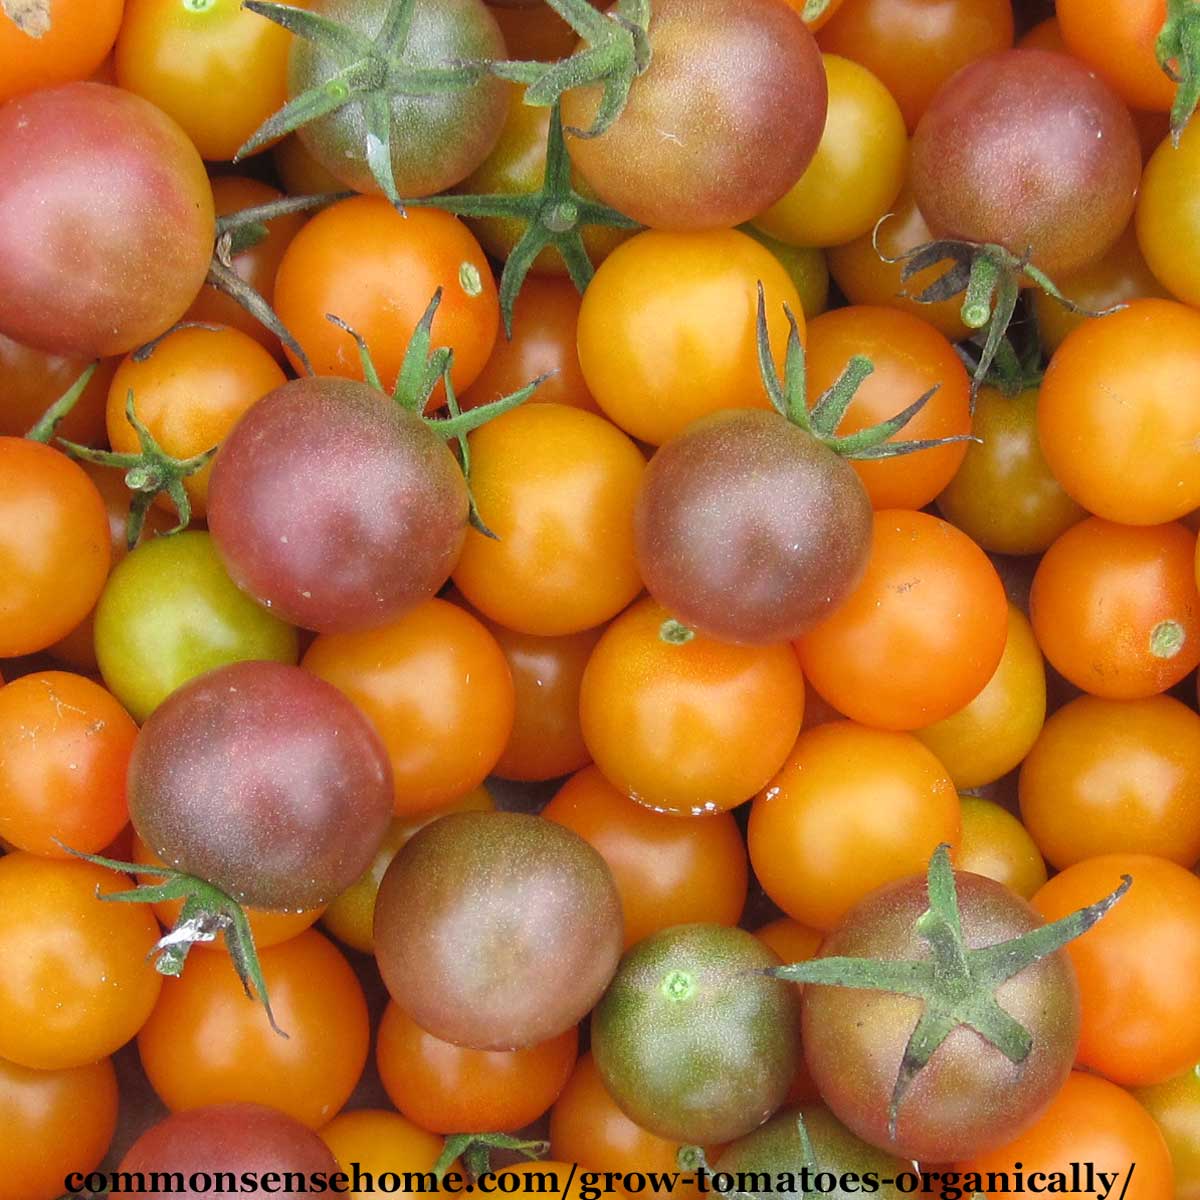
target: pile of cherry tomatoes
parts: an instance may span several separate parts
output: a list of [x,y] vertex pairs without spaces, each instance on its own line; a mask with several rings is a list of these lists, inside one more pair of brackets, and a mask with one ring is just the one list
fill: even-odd
[[578,1200],[581,1172],[726,1171],[741,1196],[768,1197],[755,1171],[874,1175],[889,1198],[915,1163],[986,1197],[988,1172],[1060,1173],[1086,1162],[1127,1200],[1200,1200],[1200,117],[1200,0],[825,0],[0,0],[0,1200],[55,1200],[96,1171],[481,1172],[547,1172]]

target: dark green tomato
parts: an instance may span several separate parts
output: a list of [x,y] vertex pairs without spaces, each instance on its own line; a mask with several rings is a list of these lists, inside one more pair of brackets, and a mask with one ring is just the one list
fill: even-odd
[[515,1050],[555,1037],[578,1023],[599,999],[617,967],[623,936],[622,907],[608,866],[586,841],[557,823],[524,814],[471,812],[448,815],[425,827],[408,842],[386,872],[378,894],[374,922],[375,953],[385,983],[394,1000],[423,1028],[441,1039],[480,1050]]
[[294,664],[298,657],[297,632],[241,592],[227,574],[208,533],[188,532],[143,542],[112,571],[96,609],[95,652],[106,685],[139,723],[183,683],[213,668],[238,661],[267,660]]
[[[860,1137],[905,1158],[928,1162],[964,1161],[1013,1140],[1038,1118],[1066,1081],[1074,1059],[1079,1035],[1080,1011],[1076,976],[1065,953],[1060,951],[1019,972],[996,990],[997,1003],[1030,1033],[1033,1046],[1024,1062],[1016,1065],[975,1031],[963,1025],[953,1030],[914,1079],[899,1108],[896,1139],[889,1137],[889,1110],[904,1051],[923,1009],[922,1000],[892,993],[805,984],[802,999],[802,1035],[808,1067],[820,1093],[835,1115]],[[929,948],[915,926],[929,904],[926,880],[922,875],[880,889],[863,900],[821,946],[820,957],[845,956],[897,960],[929,958]],[[1044,924],[1033,908],[1004,885],[971,873],[956,872],[958,902],[965,943],[971,949],[1006,941]]]
[[391,821],[393,784],[386,750],[365,717],[334,687],[297,667],[267,662],[244,662],[218,668],[185,684],[154,711],[139,733],[128,767],[128,797],[132,824],[147,846],[165,862],[216,886],[241,903],[274,910],[306,909],[326,904],[356,881],[373,860]]
[[[824,67],[815,41],[793,5],[772,0],[655,0],[648,32],[652,56],[648,69],[633,82],[624,112],[607,131],[594,139],[567,136],[569,154],[604,202],[640,222],[658,229],[683,230],[729,228],[754,218],[782,197],[800,178],[817,149],[825,123],[828,95]],[[563,117],[568,128],[589,129],[599,108],[601,88],[594,86],[567,91],[563,99]]]
[[978,441],[970,444],[959,470],[936,502],[941,513],[987,551],[998,554],[1021,556],[1042,553],[1069,527],[1086,517],[1085,511],[1069,497],[1050,470],[1041,451],[1037,428],[1037,389],[1030,388],[1013,397],[986,386],[979,391],[971,426]]
[[[390,149],[396,189],[401,197],[419,197],[436,194],[462,180],[489,154],[501,131],[509,102],[510,86],[498,78],[486,75],[470,87],[421,96],[391,95]],[[497,23],[482,0],[415,0],[403,61],[411,67],[443,67],[463,60],[500,60],[506,57],[504,40]],[[368,134],[361,103],[353,101],[299,129],[299,138],[312,156],[346,186],[362,193],[380,194],[367,163]],[[312,0],[305,7],[371,39],[378,33],[393,0]],[[289,58],[289,95],[293,97],[328,82],[338,73],[339,63],[308,40],[296,38]]]
[[761,942],[741,929],[706,923],[670,927],[643,940],[628,952],[592,1020],[592,1048],[597,1067],[611,1096],[634,1122],[657,1135],[681,1142],[712,1145],[741,1137],[767,1119],[785,1100],[799,1061],[797,991],[760,973],[781,961]]
[[646,470],[636,512],[637,551],[642,577],[652,596],[682,623],[723,641],[769,643],[796,638],[840,604],[863,576],[871,545],[873,517],[869,496],[852,467],[829,448],[775,412],[757,410],[725,410],[694,423],[659,449]]
[[384,625],[439,591],[456,563],[467,531],[468,493],[460,465],[444,441],[419,417],[363,383],[327,377],[292,380],[256,402],[229,434],[214,462],[209,491],[208,524],[226,568],[239,587],[289,623],[320,632],[348,632]]
[[[811,1184],[803,1184],[802,1194],[831,1197],[835,1200],[857,1200],[869,1189],[847,1179],[845,1188],[839,1185],[844,1176],[851,1175],[864,1182],[870,1175],[881,1181],[913,1170],[910,1163],[877,1149],[855,1136],[823,1105],[813,1103],[779,1113],[767,1123],[726,1148],[712,1170],[734,1175],[733,1187],[752,1200],[765,1200],[778,1194],[778,1178],[799,1174],[807,1164],[811,1169]],[[871,1194],[890,1200],[905,1194],[893,1184],[881,1185]],[[807,1161],[797,1123],[802,1118],[813,1154]]]
[[1076,60],[1052,51],[1024,48],[992,54],[963,68],[942,87],[916,127],[912,143],[911,178],[915,200],[933,235],[1001,245],[1017,256],[1032,250],[1032,264],[1051,274],[1070,272],[1096,260],[1117,240],[1131,218],[1141,173],[1141,155],[1134,123],[1122,102],[1097,75]]

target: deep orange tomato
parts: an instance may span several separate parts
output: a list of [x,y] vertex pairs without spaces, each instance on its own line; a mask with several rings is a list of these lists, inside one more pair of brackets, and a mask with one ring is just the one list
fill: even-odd
[[386,627],[352,634],[328,634],[315,638],[301,665],[341,689],[365,713],[385,743],[393,770],[396,812],[404,816],[430,810],[461,797],[483,781],[503,752],[512,727],[515,700],[511,674],[501,649],[480,622],[458,606],[434,598]]
[[349,1098],[366,1062],[369,1045],[368,1013],[362,989],[350,966],[332,943],[311,929],[287,942],[261,951],[260,959],[276,1021],[288,1035],[285,1039],[273,1031],[261,1006],[249,1000],[229,963],[216,953],[191,956],[181,977],[170,982],[138,1037],[138,1048],[147,1077],[158,1095],[174,1111],[214,1104],[249,1102],[275,1107],[314,1129],[333,1118]]
[[1023,765],[1020,778],[1021,813],[1026,826],[1047,859],[1059,869],[1094,856],[1119,852],[1154,854],[1191,868],[1200,858],[1200,716],[1179,701],[1163,695],[1134,701],[1106,700],[1085,695],[1054,713]]
[[123,0],[54,0],[54,4],[0,4],[0,103],[22,93],[87,78],[102,64],[113,44],[122,20]]
[[40,1071],[91,1064],[121,1047],[143,1027],[158,997],[162,980],[146,958],[159,934],[152,915],[144,906],[100,901],[96,894],[127,890],[134,885],[128,877],[77,860],[60,861],[24,853],[12,853],[0,858],[0,1001],[0,1057]]
[[984,553],[955,527],[927,514],[902,510],[876,513],[873,546],[865,577],[844,605],[796,643],[807,679],[840,712],[861,723],[883,729],[918,729],[957,713],[987,685],[1002,657],[1008,630],[1008,607],[1002,582]]
[[1174,863],[1147,855],[1120,853],[1086,859],[1063,870],[1036,893],[1031,902],[1047,921],[1056,920],[1111,893],[1125,873],[1135,881],[1129,891],[1094,928],[1065,946],[1079,979],[1082,1019],[1077,1063],[1121,1084],[1138,1086],[1162,1082],[1200,1060],[1200,1022],[1196,1021],[1196,981],[1200,976],[1200,878]]
[[1123,526],[1092,517],[1065,532],[1044,555],[1034,578],[1029,607],[1038,641],[1051,664],[1071,682],[1091,694],[1116,699],[1138,699],[1161,693],[1187,676],[1200,662],[1200,599],[1195,576],[1196,536],[1180,523],[1142,527]]
[[[398,1113],[377,1109],[360,1109],[337,1116],[319,1132],[343,1171],[351,1176],[356,1165],[376,1181],[393,1172],[402,1178],[405,1172],[425,1173],[432,1170],[444,1148],[444,1139],[420,1128]],[[350,1191],[343,1193],[351,1200],[367,1200],[380,1194],[377,1186],[367,1191]],[[420,1194],[399,1188],[391,1194],[407,1197]],[[461,1170],[456,1161],[448,1169]]]
[[107,576],[111,559],[108,518],[102,497],[84,471],[64,455],[40,443],[12,437],[0,437],[0,659],[41,651],[70,632],[92,610]]
[[673,925],[691,923],[736,924],[741,916],[747,893],[747,852],[732,816],[725,813],[698,819],[682,819],[674,815],[655,812],[622,794],[592,765],[567,780],[541,815],[571,828],[599,852],[612,872],[622,904],[626,948],[657,931]]
[[677,635],[667,610],[648,599],[635,604],[611,625],[597,645],[584,674],[579,703],[584,737],[596,765],[618,789],[646,806],[681,815],[723,812],[749,799],[776,774],[794,743],[804,714],[804,682],[796,656],[789,645],[748,646],[722,643],[702,635]]
[[785,766],[755,800],[749,822],[748,841],[752,865],[767,894],[788,914],[810,928],[830,931],[860,899],[880,886],[924,871],[934,850],[942,843],[957,845],[962,830],[959,800],[953,783],[940,762],[910,734],[874,730],[846,721],[826,724],[802,734]]
[[[383,198],[358,196],[336,204],[309,220],[287,247],[275,278],[275,306],[279,317],[305,350],[317,374],[364,378],[358,350],[351,336],[327,320],[327,314],[338,316],[366,340],[385,388],[393,388],[409,339],[438,288],[442,288],[442,300],[432,325],[433,345],[453,350],[452,382],[457,393],[464,392],[478,377],[492,350],[499,327],[499,307],[493,274],[481,246],[463,223],[451,215],[431,209],[412,208],[404,218]],[[297,369],[301,366],[291,352],[287,355]]]
[[69,857],[59,842],[86,854],[101,851],[129,821],[125,795],[125,775],[138,727],[108,691],[85,677],[53,670],[27,675],[0,689],[0,836],[21,849],[56,858]]
[[956,859],[957,869],[981,875],[1004,884],[1028,900],[1046,882],[1047,871],[1039,849],[1021,822],[1006,809],[992,801],[964,794],[960,797],[962,816],[962,837]]
[[[938,389],[924,407],[893,440],[964,437],[971,432],[970,385],[966,370],[946,338],[927,322],[896,309],[853,306],[826,312],[810,323],[808,345],[808,387],[810,407],[836,381],[854,355],[866,355],[875,370],[858,389],[838,432],[851,434],[892,417],[931,389]],[[965,440],[885,460],[851,462],[876,508],[922,508],[939,494],[956,474],[968,449]]]
[[453,579],[467,600],[484,615],[511,630],[543,636],[556,636],[590,629],[614,617],[642,590],[634,538],[634,509],[646,463],[632,440],[601,416],[560,405],[527,405],[498,417],[470,435],[472,491],[482,520],[497,535],[494,539],[470,528]]
[[[23,437],[40,419],[51,405],[70,388],[89,364],[84,360],[58,356],[24,346],[0,334],[0,436]],[[72,410],[57,427],[58,436],[86,445],[98,444],[104,436],[104,412],[108,387],[119,360],[107,359],[100,362],[86,388]]]
[[513,1131],[533,1122],[552,1105],[570,1077],[576,1061],[578,1036],[575,1026],[554,1038],[514,1051],[481,1051],[454,1045],[424,1031],[396,1004],[390,1001],[379,1025],[376,1060],[381,1080],[392,1102],[405,1116],[423,1128],[439,1134],[467,1131]]
[[1165,111],[1171,108],[1177,87],[1163,71],[1157,60],[1155,44],[1167,14],[1166,0],[1057,0],[1056,14],[1061,34],[1070,52],[1096,70],[1131,108]]
[[[237,329],[223,327],[218,329],[186,328],[170,333],[143,362],[127,356],[117,369],[110,386],[107,408],[107,426],[110,445],[117,452],[136,453],[141,443],[126,414],[128,392],[134,393],[135,413],[167,453],[183,460],[219,446],[237,421],[258,399],[286,382],[286,377],[273,357],[258,342]],[[182,481],[196,519],[206,516],[208,485],[212,463]],[[155,502],[170,511],[173,502],[163,493]]]
[[64,1178],[70,1172],[87,1173],[99,1165],[107,1151],[116,1127],[118,1096],[117,1078],[110,1060],[104,1057],[97,1062],[59,1070],[34,1070],[0,1059],[0,1125],[5,1135],[0,1141],[0,1200],[55,1200],[63,1194]]

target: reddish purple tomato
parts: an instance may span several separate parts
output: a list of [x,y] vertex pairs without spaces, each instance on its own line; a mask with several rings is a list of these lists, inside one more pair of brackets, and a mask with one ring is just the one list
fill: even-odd
[[21,343],[57,354],[90,358],[123,354],[164,332],[183,315],[204,284],[212,252],[215,226],[212,193],[200,156],[178,124],[146,100],[115,87],[82,81],[17,97],[0,108],[0,331]]
[[833,451],[777,413],[755,410],[727,410],[697,421],[659,449],[647,468],[636,512],[638,562],[644,582],[654,598],[684,624],[725,642],[770,643],[795,639],[845,599],[863,575],[870,549],[873,524],[872,504],[854,469]]
[[[568,136],[567,145],[573,161],[602,200],[641,223],[661,230],[727,229],[749,220],[779,200],[800,178],[817,149],[826,120],[827,86],[820,50],[793,6],[772,0],[655,0],[649,30],[651,65],[632,85],[625,111],[605,133],[593,139]],[[590,129],[600,102],[600,87],[568,90],[561,103],[567,127]]]
[[1053,275],[1080,269],[1104,254],[1124,230],[1132,215],[1143,162],[1133,121],[1120,99],[1087,67],[1061,53],[1027,48],[1000,52],[966,66],[941,88],[915,130],[912,144],[911,179],[915,199],[934,236],[1000,244],[1018,256],[1031,249],[1033,264]]
[[353,632],[384,625],[438,592],[458,560],[467,529],[468,497],[462,470],[444,441],[417,416],[363,383],[323,377],[298,379],[265,395],[237,423],[214,462],[208,501],[208,526],[231,577],[242,589],[287,622],[323,633]]
[[140,732],[128,767],[128,797],[132,822],[145,844],[165,862],[215,885],[240,902],[264,909],[307,909],[327,903],[360,878],[380,846],[392,815],[392,777],[385,749],[367,720],[335,687],[294,666],[262,661],[238,663],[207,672],[178,689],[152,713]]
[[[316,1175],[327,1178],[340,1169],[327,1144],[314,1132],[282,1112],[256,1104],[242,1103],[197,1108],[171,1114],[142,1134],[121,1160],[118,1171],[145,1174],[147,1190],[137,1190],[144,1200],[174,1200],[212,1196],[212,1179],[220,1173],[230,1173],[237,1180],[246,1172],[262,1180],[268,1172],[293,1173],[294,1187],[287,1180],[272,1194],[280,1200],[300,1200],[313,1194]],[[160,1181],[182,1176],[184,1187],[169,1186],[162,1190],[151,1182],[152,1173]]]
[[[802,1042],[810,1072],[823,1099],[842,1122],[866,1141],[909,1159],[937,1162],[966,1159],[1010,1142],[1034,1122],[1066,1082],[1079,1040],[1080,1008],[1075,974],[1063,950],[1018,972],[995,990],[995,1002],[1031,1034],[1032,1048],[1022,1064],[1013,1063],[973,1029],[961,1025],[952,1030],[912,1082],[900,1104],[895,1139],[889,1134],[889,1110],[906,1046],[924,1008],[923,1000],[894,993],[805,984],[802,996]],[[929,946],[916,927],[929,906],[926,878],[920,875],[882,888],[865,898],[823,942],[818,957],[844,956],[888,960],[928,960]],[[955,872],[959,910],[966,947],[977,948],[1004,942],[1044,924],[1029,904],[1005,886],[973,873]]]

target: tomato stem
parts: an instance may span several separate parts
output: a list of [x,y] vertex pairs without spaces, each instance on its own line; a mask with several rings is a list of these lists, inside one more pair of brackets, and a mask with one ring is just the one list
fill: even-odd
[[504,1133],[470,1133],[454,1134],[447,1137],[442,1152],[433,1167],[435,1179],[440,1183],[453,1162],[461,1157],[469,1173],[476,1179],[490,1170],[490,1155],[492,1150],[497,1149],[512,1151],[534,1160],[543,1157],[549,1151],[549,1142],[542,1140],[531,1140]]
[[1169,78],[1179,86],[1171,112],[1170,126],[1172,143],[1177,148],[1183,131],[1193,115],[1200,100],[1200,4],[1195,0],[1167,0],[1167,17],[1156,41],[1156,53],[1160,65]]
[[39,420],[25,435],[27,439],[45,444],[53,438],[60,423],[73,409],[87,387],[98,365],[98,361],[89,364],[63,395],[50,406]]

